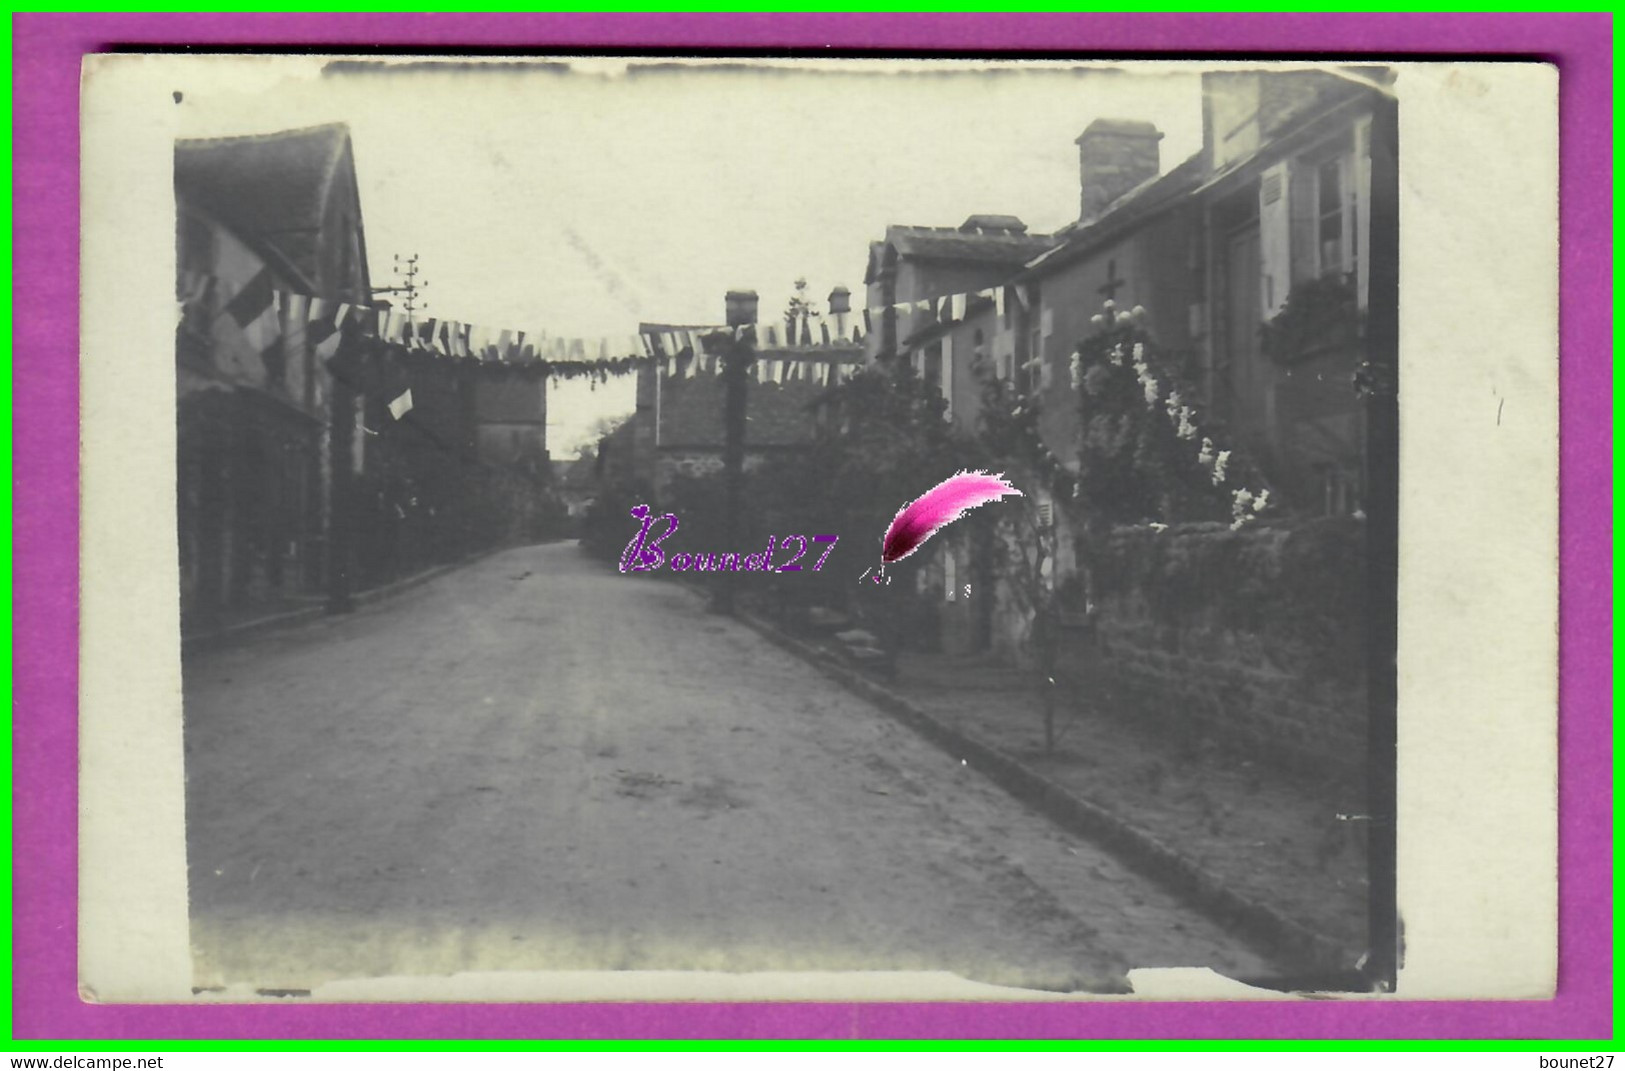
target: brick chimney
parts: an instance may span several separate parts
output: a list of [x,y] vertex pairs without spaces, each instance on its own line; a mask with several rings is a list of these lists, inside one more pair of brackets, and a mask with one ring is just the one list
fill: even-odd
[[1099,214],[1106,206],[1129,190],[1160,173],[1160,141],[1163,135],[1153,124],[1144,121],[1101,118],[1092,122],[1078,138],[1081,194],[1080,219],[1089,219]]
[[847,327],[850,317],[851,310],[850,301],[850,292],[845,286],[836,286],[828,296],[827,307],[835,327],[836,337],[843,339],[847,337]]

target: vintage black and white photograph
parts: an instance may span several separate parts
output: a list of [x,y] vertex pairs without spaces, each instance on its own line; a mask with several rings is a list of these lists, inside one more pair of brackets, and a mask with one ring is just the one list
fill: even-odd
[[1393,786],[1398,230],[1395,72],[1382,66],[383,59],[249,59],[176,85],[175,526],[180,605],[187,906],[196,993],[315,994],[367,980],[540,972],[713,972],[745,978],[761,972],[907,972],[929,996],[1125,994],[1143,969],[1191,967],[1262,988],[1385,991],[1396,967]]

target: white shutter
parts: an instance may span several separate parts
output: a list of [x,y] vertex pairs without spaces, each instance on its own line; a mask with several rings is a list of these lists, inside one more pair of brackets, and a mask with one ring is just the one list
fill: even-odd
[[1263,172],[1260,187],[1260,244],[1262,269],[1261,290],[1264,318],[1270,318],[1277,314],[1285,303],[1291,285],[1290,194],[1290,175],[1288,163],[1283,161]]
[[1360,308],[1366,308],[1368,299],[1370,252],[1371,144],[1371,118],[1366,117],[1356,121],[1354,129],[1355,148],[1354,157],[1354,206],[1352,234],[1357,276],[1357,301]]

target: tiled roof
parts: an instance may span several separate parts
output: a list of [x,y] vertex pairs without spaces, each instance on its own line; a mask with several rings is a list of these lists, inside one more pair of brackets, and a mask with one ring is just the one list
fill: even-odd
[[254,136],[178,141],[175,150],[175,182],[177,193],[244,237],[270,245],[310,279],[316,276],[316,247],[332,183],[351,148],[347,125],[334,124]]
[[1057,233],[1061,243],[1026,262],[1028,271],[1051,268],[1066,263],[1105,242],[1113,239],[1197,188],[1203,176],[1203,153],[1197,152],[1170,171],[1141,183],[1112,202],[1097,216],[1068,226]]
[[886,242],[894,247],[901,256],[922,259],[968,261],[1019,265],[1052,246],[1055,240],[1052,236],[999,231],[968,232],[958,228],[942,227],[892,226],[887,229]]

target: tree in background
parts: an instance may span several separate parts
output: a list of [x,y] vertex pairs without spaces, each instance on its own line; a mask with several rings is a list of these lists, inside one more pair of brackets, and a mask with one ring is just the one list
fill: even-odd
[[788,339],[791,344],[796,344],[811,331],[812,323],[823,315],[817,307],[817,303],[807,296],[808,281],[803,277],[795,280],[794,291],[783,314]]

